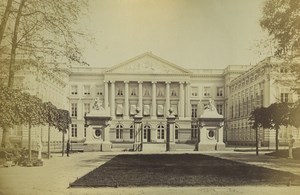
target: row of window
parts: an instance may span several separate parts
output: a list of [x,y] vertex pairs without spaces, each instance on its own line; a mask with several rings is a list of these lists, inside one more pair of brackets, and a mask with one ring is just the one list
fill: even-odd
[[[198,105],[196,104],[192,104],[191,107],[191,117],[193,118],[197,118],[198,109]],[[223,115],[223,104],[216,104],[216,109],[218,113],[218,114]],[[207,105],[208,104],[203,104],[203,108],[205,108]]]
[[[212,88],[210,87],[204,87],[203,90],[203,97],[211,97],[212,95]],[[191,89],[191,96],[194,97],[198,97],[199,95],[199,88],[197,87],[192,86]],[[222,87],[217,87],[217,91],[216,96],[219,97],[223,97],[224,95],[224,88]]]
[[[157,128],[157,139],[165,139],[165,126],[163,125],[158,125]],[[116,139],[123,139],[123,125],[117,125],[116,128]],[[143,138],[147,140],[148,132],[150,129],[151,131],[151,127],[149,125],[145,125],[143,129]],[[77,137],[77,124],[72,124],[71,127],[71,136],[73,137]],[[134,127],[132,124],[129,129],[129,138],[132,139],[134,138]],[[175,139],[178,139],[178,131],[179,129],[177,125],[175,125]],[[101,132],[99,131],[95,131],[95,136],[99,137],[101,136]],[[84,131],[84,137],[86,137],[86,128]]]
[[[137,96],[138,94],[138,86],[131,86],[129,89],[129,95],[132,96]],[[204,87],[203,90],[203,97],[211,97],[212,93],[212,91],[211,87]],[[89,85],[84,85],[83,88],[83,95],[87,96],[91,95],[91,86]],[[148,86],[143,88],[143,96],[147,97],[148,96],[150,97],[152,94],[152,90],[150,86],[148,88]],[[160,87],[158,86],[156,92],[157,90],[157,97],[164,97],[165,95],[165,87]],[[194,87],[191,87],[191,96],[194,97],[198,97],[199,95],[199,89],[200,88],[192,86]],[[178,97],[178,87],[174,87],[170,89],[170,96],[173,97]],[[116,96],[124,96],[124,88],[122,87],[118,87],[117,85],[116,90]],[[71,88],[71,95],[75,96],[78,95],[78,86],[76,85],[72,85]],[[219,97],[223,97],[224,95],[224,88],[222,87],[217,87],[217,91],[216,96]],[[104,94],[103,91],[103,86],[96,86],[96,95],[102,96]]]
[[[198,106],[197,104],[192,104],[191,107],[191,114],[192,118],[197,118]],[[73,117],[77,117],[77,111],[78,111],[77,107],[77,103],[72,103],[71,106],[71,116]],[[157,116],[163,116],[164,114],[164,110],[163,105],[157,105]],[[144,105],[143,114],[145,116],[149,116],[150,114],[150,106],[148,105]],[[223,113],[223,104],[217,104],[216,107],[217,111],[221,116]],[[90,113],[90,103],[84,103],[84,113]],[[123,108],[122,108],[119,106],[117,106],[116,115],[122,115],[123,113]],[[171,105],[175,115],[177,115],[178,108],[177,105]],[[135,114],[136,106],[134,106],[130,108],[130,115],[134,115]],[[205,105],[207,104],[203,104],[203,107],[207,106]]]

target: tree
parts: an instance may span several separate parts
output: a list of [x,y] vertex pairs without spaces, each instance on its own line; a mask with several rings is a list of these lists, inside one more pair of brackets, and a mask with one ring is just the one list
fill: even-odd
[[[75,27],[79,17],[87,6],[87,0],[7,0],[5,12],[2,14],[0,30],[0,37],[2,40],[0,43],[0,49],[1,55],[6,50],[2,48],[10,49],[10,53],[5,53],[5,59],[3,58],[8,67],[5,73],[7,76],[7,86],[12,90],[14,83],[14,76],[16,71],[25,69],[32,66],[37,67],[39,71],[48,73],[54,69],[58,68],[60,64],[71,62],[78,62],[81,64],[88,64],[82,60],[81,52],[77,38],[82,37],[87,37]],[[3,140],[7,140],[9,128],[3,131]],[[1,60],[1,67],[4,64]]]
[[15,125],[19,125],[22,123],[23,119],[19,117],[21,117],[20,113],[17,112],[16,108],[18,107],[20,99],[21,99],[22,95],[21,91],[17,89],[11,89],[7,87],[3,86],[0,86],[0,126],[3,130],[3,134],[1,143],[1,147],[7,147],[9,144],[8,136],[9,132],[9,129],[13,127]]
[[284,54],[288,51],[294,50],[295,48],[299,48],[300,44],[300,0],[266,0],[263,7],[263,15],[260,21],[260,24],[263,29],[267,30],[270,36],[276,44],[276,50],[277,50],[276,54],[279,55]]
[[250,116],[248,120],[251,126],[251,128],[255,130],[256,140],[256,155],[260,154],[259,153],[258,146],[259,148],[259,139],[258,132],[259,128],[264,128],[269,127],[269,125],[271,121],[269,111],[267,108],[263,107],[259,108],[257,108],[253,111],[252,111]]
[[56,126],[57,122],[58,119],[59,121],[59,114],[57,108],[50,102],[44,102],[43,105],[43,119],[48,126],[48,159],[50,159],[50,130],[51,126],[54,127]]
[[69,129],[69,124],[71,124],[71,119],[70,114],[68,110],[58,109],[58,114],[59,116],[57,121],[56,126],[58,129],[58,130],[62,132],[62,157],[64,154],[64,136],[66,132],[67,134],[67,130]]
[[269,119],[270,119],[266,125],[266,128],[271,128],[275,129],[276,133],[276,138],[275,136],[276,144],[276,151],[278,151],[279,143],[279,130],[281,126],[288,126],[290,123],[289,115],[290,109],[288,103],[284,102],[280,103],[275,103],[271,104],[267,109],[270,111],[268,111],[269,115]]
[[21,116],[19,117],[21,120],[21,124],[27,124],[28,126],[28,142],[29,156],[29,160],[31,160],[31,130],[32,126],[41,125],[44,123],[43,118],[43,112],[42,101],[38,97],[30,95],[31,94],[26,93],[22,93],[22,98],[18,101],[19,103],[18,107],[16,109],[16,113]]
[[290,108],[289,119],[290,117],[290,124],[295,127],[298,128],[300,127],[300,103],[299,101],[295,104],[294,104],[292,108]]

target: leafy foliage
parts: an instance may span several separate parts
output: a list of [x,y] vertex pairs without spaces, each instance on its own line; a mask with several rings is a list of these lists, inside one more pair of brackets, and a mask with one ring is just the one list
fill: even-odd
[[58,109],[58,116],[59,116],[57,121],[56,122],[56,128],[60,131],[62,131],[63,133],[67,133],[66,132],[69,128],[69,124],[71,124],[71,118],[68,110]]
[[300,0],[266,0],[263,9],[263,16],[260,21],[260,24],[263,29],[267,30],[269,34],[277,44],[276,43],[277,55],[283,54],[287,51],[295,48],[300,46]]

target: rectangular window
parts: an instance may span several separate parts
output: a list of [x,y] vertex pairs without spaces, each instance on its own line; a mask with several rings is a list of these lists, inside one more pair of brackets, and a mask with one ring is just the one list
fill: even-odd
[[77,103],[72,103],[71,106],[71,116],[73,117],[77,117]]
[[193,124],[191,126],[191,137],[193,138],[197,138],[198,136],[198,130],[197,125]]
[[102,96],[103,94],[103,88],[100,86],[96,86],[96,93],[98,96]]
[[217,90],[217,97],[223,97],[223,87],[218,87]]
[[209,87],[204,87],[203,96],[206,97],[210,97],[211,95],[211,88]]
[[133,127],[131,128],[130,129],[130,139],[133,139],[134,131]]
[[192,109],[192,113],[190,114],[192,114],[192,118],[197,118],[197,104],[193,104],[191,105]]
[[280,88],[280,98],[281,102],[292,102],[292,94],[290,93],[290,89],[285,87],[286,88]]
[[86,137],[86,128],[84,128],[84,137]]
[[121,129],[116,129],[116,139],[123,139],[123,130]]
[[193,97],[197,97],[198,95],[198,87],[191,87],[191,96]]
[[72,85],[71,88],[71,95],[77,95],[78,93],[78,86],[76,85]]
[[281,93],[281,102],[288,102],[288,95],[290,94],[286,93]]
[[130,88],[130,96],[137,96],[137,87],[133,86]]
[[217,111],[221,116],[223,113],[223,105],[221,104],[217,104],[216,107]]
[[84,88],[84,95],[90,95],[90,86],[89,85],[85,85]]
[[178,130],[179,132],[178,128],[175,128],[175,139],[178,139],[179,137],[179,133]]
[[116,95],[119,96],[123,96],[124,95],[123,88],[124,87],[120,86],[118,88],[117,86],[117,91]]
[[84,108],[85,114],[90,113],[90,103],[84,103]]
[[71,136],[73,137],[77,137],[77,124],[72,124],[71,127]]

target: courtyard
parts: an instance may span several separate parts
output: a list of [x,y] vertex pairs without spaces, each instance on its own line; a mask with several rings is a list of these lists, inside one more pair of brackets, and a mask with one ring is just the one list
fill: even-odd
[[0,168],[0,194],[118,194],[197,194],[201,193],[216,194],[251,194],[255,193],[274,194],[285,193],[294,194],[298,194],[300,190],[299,182],[300,172],[300,164],[299,160],[279,158],[263,155],[257,156],[252,152],[239,152],[227,151],[225,152],[213,152],[207,153],[191,152],[187,153],[173,152],[174,153],[166,152],[157,154],[151,153],[114,152],[102,153],[95,152],[75,153],[68,157],[61,157],[60,154],[54,154],[50,160],[44,160],[44,166],[40,167],[18,167]]

